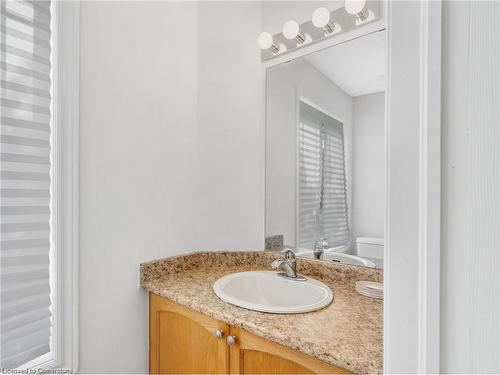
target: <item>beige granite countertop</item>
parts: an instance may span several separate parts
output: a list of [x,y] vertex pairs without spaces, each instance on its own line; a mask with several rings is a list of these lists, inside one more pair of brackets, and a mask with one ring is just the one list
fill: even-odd
[[331,364],[345,368],[355,373],[382,373],[383,348],[382,337],[383,312],[382,301],[360,295],[354,290],[355,281],[360,280],[382,281],[382,271],[367,268],[344,265],[336,263],[302,259],[297,260],[298,272],[322,281],[333,289],[334,299],[331,305],[318,311],[301,314],[274,314],[252,311],[228,304],[219,299],[212,290],[213,283],[222,276],[231,273],[250,270],[269,270],[270,262],[282,255],[272,252],[209,252],[204,253],[193,253],[141,264],[141,285],[146,291],[154,293],[222,321],[286,346],[300,351]]

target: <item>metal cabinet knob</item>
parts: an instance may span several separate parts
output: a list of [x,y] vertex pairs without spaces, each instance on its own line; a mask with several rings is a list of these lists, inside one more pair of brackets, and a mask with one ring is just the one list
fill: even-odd
[[227,344],[231,346],[235,344],[236,342],[236,337],[231,335],[227,337]]
[[216,329],[215,336],[218,340],[219,339],[223,338],[224,334],[224,331],[220,329],[218,329],[217,331]]

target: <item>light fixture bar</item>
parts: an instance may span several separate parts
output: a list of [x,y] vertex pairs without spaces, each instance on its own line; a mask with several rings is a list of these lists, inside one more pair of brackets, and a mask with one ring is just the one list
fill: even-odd
[[331,11],[324,7],[316,9],[312,15],[312,20],[299,24],[293,20],[286,22],[281,33],[264,36],[262,45],[259,35],[259,45],[261,49],[261,59],[263,62],[288,53],[304,46],[312,44],[323,40],[327,38],[331,38],[357,28],[380,20],[382,16],[382,0],[347,0],[344,7]]

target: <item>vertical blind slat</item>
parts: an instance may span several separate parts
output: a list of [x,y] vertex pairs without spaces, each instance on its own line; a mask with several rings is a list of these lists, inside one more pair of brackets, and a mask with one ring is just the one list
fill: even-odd
[[50,122],[51,118],[51,43],[51,22],[50,1],[5,0],[0,2],[0,165],[0,225],[2,236],[0,243],[0,331],[0,368],[16,368],[50,351],[51,332],[50,263],[51,229],[51,188],[50,161],[52,151]]
[[301,101],[300,103],[299,148],[299,176],[298,180],[299,188],[299,224],[298,243],[301,248],[312,249],[316,241],[320,238],[326,238],[331,247],[348,245],[349,241],[348,208],[347,201],[344,150],[343,124]]

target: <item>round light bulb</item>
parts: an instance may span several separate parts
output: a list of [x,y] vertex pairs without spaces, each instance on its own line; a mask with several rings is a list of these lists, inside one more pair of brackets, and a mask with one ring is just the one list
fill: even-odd
[[258,37],[258,44],[261,49],[266,50],[270,48],[273,44],[273,39],[272,35],[268,32],[262,32]]
[[299,26],[297,22],[293,20],[292,20],[285,22],[283,29],[283,34],[286,38],[291,40],[292,39],[296,38],[299,33]]
[[330,21],[330,13],[328,9],[324,7],[320,7],[315,10],[312,15],[312,22],[315,27],[320,28],[327,26]]
[[348,14],[356,15],[362,12],[366,4],[366,0],[346,0],[345,3],[345,8]]

